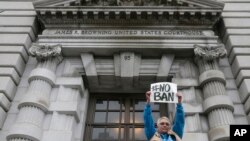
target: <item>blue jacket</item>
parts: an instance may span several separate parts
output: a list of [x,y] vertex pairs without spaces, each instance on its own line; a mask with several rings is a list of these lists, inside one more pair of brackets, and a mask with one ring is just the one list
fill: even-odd
[[[148,104],[145,106],[144,113],[144,127],[146,136],[149,141],[154,135],[156,131],[155,126],[155,124],[152,116],[152,112],[150,104]],[[182,104],[180,104],[178,103],[176,107],[176,112],[173,126],[172,130],[181,138],[183,137],[184,127],[185,121],[185,117],[183,108]],[[170,140],[171,141],[168,134],[163,134],[165,135],[161,135],[161,138],[166,140],[166,141]],[[172,140],[175,141],[175,139]]]

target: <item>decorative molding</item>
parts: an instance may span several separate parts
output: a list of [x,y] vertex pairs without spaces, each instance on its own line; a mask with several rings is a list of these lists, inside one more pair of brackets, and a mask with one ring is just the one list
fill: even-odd
[[33,44],[33,45],[29,50],[29,52],[31,56],[36,57],[36,58],[39,62],[47,60],[50,58],[56,57],[59,61],[60,62],[61,62],[63,58],[62,59],[61,50],[61,45],[57,44],[59,45],[43,45]]
[[226,50],[222,45],[214,46],[210,46],[208,45],[204,46],[195,44],[194,47],[194,51],[195,55],[199,58],[201,58],[206,61],[212,61],[212,60],[225,57],[227,55],[227,51]]
[[68,25],[69,24],[73,25],[84,24],[93,24],[97,23],[102,24],[126,24],[130,25],[133,24],[150,24],[150,25],[154,24],[183,25],[212,25],[216,23],[220,17],[222,12],[223,8],[219,8],[217,7],[213,8],[209,7],[200,8],[192,7],[180,7],[144,6],[146,7],[140,6],[107,6],[82,6],[80,7],[36,7],[38,17],[42,23],[45,27],[49,25],[60,24]]
[[82,0],[36,0],[36,1],[32,3],[36,6],[78,6],[80,5],[80,1]]
[[223,7],[225,3],[214,0],[168,0],[154,1],[156,0],[52,0],[54,1],[48,0],[36,0],[38,1],[33,2],[35,6],[118,6],[116,7],[125,6],[165,6],[192,7],[200,7],[198,8],[207,7]]

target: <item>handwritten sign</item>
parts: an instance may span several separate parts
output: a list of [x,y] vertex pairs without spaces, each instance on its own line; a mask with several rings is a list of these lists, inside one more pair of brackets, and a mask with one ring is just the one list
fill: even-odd
[[158,82],[160,83],[155,83],[151,84],[151,89],[150,102],[168,103],[177,103],[178,101],[177,94],[176,96],[177,90],[177,84],[165,82]]

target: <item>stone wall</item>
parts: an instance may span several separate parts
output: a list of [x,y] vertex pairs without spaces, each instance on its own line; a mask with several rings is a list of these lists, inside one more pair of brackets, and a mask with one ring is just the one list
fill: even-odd
[[[222,15],[223,17],[223,24],[221,28],[222,39],[225,45],[228,52],[229,60],[230,66],[231,64],[232,74],[233,74],[232,78],[236,80],[236,85],[238,89],[241,102],[236,104],[235,111],[235,117],[236,123],[249,123],[250,111],[250,83],[250,78],[249,80],[250,72],[250,65],[249,61],[250,57],[250,35],[249,37],[250,31],[250,13],[249,15],[250,9],[250,0],[223,0],[225,3],[224,11]],[[245,108],[240,108],[242,103]],[[245,119],[247,114],[248,122]]]
[[[0,68],[1,66],[0,73],[0,139],[3,140],[2,135],[6,134],[9,127],[12,122],[11,119],[14,120],[16,112],[13,108],[16,104],[14,99],[17,90],[23,89],[22,84],[22,80],[21,78],[24,72],[25,66],[28,61],[28,54],[27,52],[31,44],[31,42],[35,40],[35,34],[37,34],[37,25],[35,24],[36,14],[34,10],[33,4],[30,2],[0,2]],[[4,120],[7,118],[9,120]]]

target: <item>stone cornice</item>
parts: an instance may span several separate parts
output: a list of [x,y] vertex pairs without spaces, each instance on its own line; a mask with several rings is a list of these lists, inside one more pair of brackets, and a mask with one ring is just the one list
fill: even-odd
[[172,6],[199,7],[223,7],[224,5],[225,4],[221,1],[217,0],[163,0],[159,1],[149,0],[135,0],[131,1],[127,0],[110,0],[106,1],[94,0],[52,0],[54,1],[48,0],[37,0],[32,3],[36,6]]
[[125,6],[127,7],[119,6],[107,6],[103,7],[95,6],[74,6],[69,7],[35,7],[39,18],[44,25],[57,24],[91,24],[95,23],[106,24],[124,23],[133,24],[145,24],[149,23],[152,24],[175,25],[213,25],[217,22],[221,15],[222,8],[207,8],[187,7],[183,7],[171,6],[173,7],[165,6],[167,7],[161,6]]

